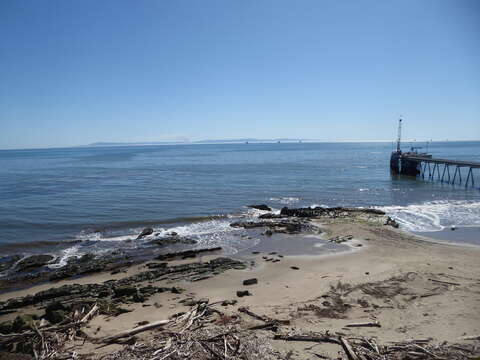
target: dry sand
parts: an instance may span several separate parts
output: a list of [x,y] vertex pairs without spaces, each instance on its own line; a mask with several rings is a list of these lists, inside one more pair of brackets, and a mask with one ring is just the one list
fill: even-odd
[[[88,324],[87,334],[95,338],[105,337],[133,327],[142,322],[166,319],[173,314],[190,309],[178,301],[188,298],[198,299],[207,298],[212,302],[234,299],[238,304],[218,308],[225,313],[238,316],[254,325],[262,323],[238,311],[239,307],[247,307],[255,313],[278,319],[290,319],[291,324],[282,328],[283,332],[327,331],[376,338],[379,343],[410,339],[431,339],[431,343],[452,342],[473,342],[461,339],[466,336],[480,335],[480,249],[476,247],[435,243],[390,227],[346,222],[323,224],[331,236],[351,234],[354,238],[349,243],[355,251],[327,256],[283,256],[260,254],[247,258],[251,265],[248,270],[231,270],[212,278],[195,282],[182,281],[174,284],[186,290],[181,294],[160,293],[154,295],[144,304],[133,304],[126,306],[134,311],[114,317],[97,316]],[[345,356],[338,345],[271,340],[271,345],[291,359],[306,359],[324,356],[333,358]],[[103,354],[119,349],[119,344],[102,347],[87,342],[76,347],[79,353]],[[48,284],[0,295],[0,300],[36,292],[52,286]],[[100,274],[53,285],[76,282],[88,283],[105,281],[113,276],[106,274]],[[378,322],[382,327],[345,327],[348,323]],[[144,270],[143,266],[134,266],[125,274],[116,274],[116,278]],[[242,281],[251,278],[258,278],[258,284],[243,287]],[[237,298],[236,290],[248,290],[254,295]],[[281,260],[277,262],[263,260],[264,256]],[[172,283],[156,282],[157,286],[165,285],[172,286]],[[149,338],[147,332],[140,337]]]

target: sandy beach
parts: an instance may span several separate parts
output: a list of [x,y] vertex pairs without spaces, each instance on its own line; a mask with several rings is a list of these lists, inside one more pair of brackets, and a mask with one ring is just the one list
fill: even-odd
[[[405,341],[418,340],[430,345],[441,344],[477,344],[480,331],[480,270],[478,261],[480,250],[476,247],[436,243],[388,226],[344,220],[329,221],[314,219],[311,224],[321,227],[330,238],[347,237],[351,251],[323,256],[290,256],[274,252],[253,254],[241,258],[248,265],[244,270],[231,269],[202,280],[188,281],[184,279],[151,280],[144,283],[152,286],[181,288],[181,292],[155,293],[145,301],[123,305],[129,312],[115,316],[95,315],[82,330],[85,335],[69,342],[70,350],[88,357],[102,357],[123,349],[123,344],[98,344],[101,340],[137,326],[171,318],[175,314],[187,312],[198,302],[209,302],[216,310],[210,322],[215,324],[222,318],[234,319],[235,324],[248,328],[263,324],[261,319],[277,319],[281,324],[275,334],[302,334],[324,332],[349,337],[369,338],[382,345]],[[280,358],[298,359],[323,358],[348,358],[341,346],[330,343],[274,340],[271,328],[254,330]],[[143,263],[118,274],[101,273],[72,280],[64,280],[53,285],[102,283],[138,274],[146,269]],[[26,296],[51,288],[53,284],[47,283],[26,289],[1,294],[0,301]],[[8,321],[23,313],[42,315],[45,306],[26,306],[0,317],[1,321]],[[196,259],[171,261],[168,266],[199,262],[206,263],[218,256],[208,255]],[[154,330],[139,333],[135,338],[135,342],[146,342],[160,332]],[[256,279],[256,284],[243,285],[243,280]],[[249,296],[238,297],[237,291],[249,291]],[[221,304],[226,300],[232,300],[226,307]]]

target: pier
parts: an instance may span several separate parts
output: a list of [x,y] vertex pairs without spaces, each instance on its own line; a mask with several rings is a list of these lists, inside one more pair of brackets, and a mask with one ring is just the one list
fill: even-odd
[[393,174],[397,174],[411,176],[419,176],[423,179],[427,179],[431,181],[439,181],[443,183],[448,183],[454,185],[461,185],[475,187],[474,169],[480,169],[480,162],[466,161],[441,158],[433,158],[432,155],[425,153],[419,153],[412,147],[410,152],[402,152],[400,146],[401,142],[401,124],[402,120],[400,118],[399,123],[397,145],[396,151],[392,152],[390,162],[390,169]]

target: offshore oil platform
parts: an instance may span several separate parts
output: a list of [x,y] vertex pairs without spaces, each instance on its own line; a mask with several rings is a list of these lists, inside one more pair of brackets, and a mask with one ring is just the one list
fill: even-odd
[[[390,169],[392,174],[397,175],[404,175],[416,177],[419,176],[423,179],[427,179],[433,181],[437,180],[455,185],[455,184],[475,187],[474,174],[473,169],[480,169],[480,162],[475,162],[454,160],[437,158],[433,158],[431,154],[418,152],[418,148],[412,146],[408,152],[402,152],[401,147],[401,141],[402,119],[399,119],[398,131],[396,145],[396,150],[392,152],[390,160]],[[453,175],[450,170],[450,167],[454,168]],[[463,176],[464,181],[462,181],[462,172]]]

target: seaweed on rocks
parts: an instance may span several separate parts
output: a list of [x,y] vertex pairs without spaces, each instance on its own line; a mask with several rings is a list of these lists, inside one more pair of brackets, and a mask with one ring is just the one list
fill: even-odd
[[[165,260],[171,260],[177,258],[185,259],[190,258],[195,258],[198,254],[202,253],[219,251],[222,250],[222,247],[212,247],[214,248],[209,248],[197,249],[182,251],[169,253],[158,255],[155,259],[164,261]],[[153,266],[148,264],[147,264],[148,267]]]
[[344,214],[349,215],[353,213],[359,213],[375,215],[385,215],[385,212],[377,209],[369,208],[363,208],[341,207],[335,207],[295,208],[291,208],[285,207],[281,209],[280,215],[284,216],[301,217],[307,217],[305,218],[314,217],[325,216],[334,217],[338,217],[344,215]]
[[321,231],[321,229],[307,222],[302,220],[292,219],[285,219],[287,220],[273,221],[253,221],[235,222],[230,224],[231,227],[241,227],[247,229],[266,227],[272,232],[281,233],[291,234],[310,233],[319,234]]
[[177,235],[172,235],[167,237],[151,240],[150,243],[155,244],[160,246],[164,246],[176,244],[187,244],[192,245],[197,243],[197,241],[193,239],[188,238]]

